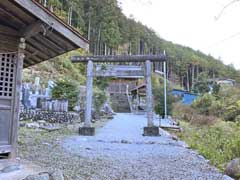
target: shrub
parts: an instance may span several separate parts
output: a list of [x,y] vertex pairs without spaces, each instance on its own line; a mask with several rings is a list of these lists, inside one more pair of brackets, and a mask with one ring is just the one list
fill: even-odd
[[239,140],[240,134],[240,129],[236,127],[237,126],[233,127],[232,126],[225,122],[221,122],[216,124],[210,128],[207,126],[198,127],[192,126],[186,126],[185,124],[185,131],[183,131],[179,136],[189,144],[191,148],[196,149],[206,158],[210,160],[212,164],[218,167],[223,169],[223,164],[224,164],[235,158],[236,158],[240,157],[240,138]]
[[232,104],[224,109],[224,113],[223,116],[226,121],[235,121],[239,118],[236,117],[240,115],[240,101],[236,101],[236,102]]
[[[164,108],[164,92],[163,88],[157,88],[159,89],[154,89],[153,92],[154,96],[154,100],[155,106],[154,105],[155,112],[161,116],[164,116],[165,115]],[[168,115],[172,115],[172,104],[173,100],[174,100],[172,96],[168,95],[167,96],[167,113]]]
[[96,77],[95,79],[94,77],[94,81],[93,84],[94,82],[94,87],[96,87],[101,90],[103,91],[106,90],[107,86],[108,88],[109,82],[110,82],[112,78],[107,77],[109,78],[103,77]]
[[192,90],[196,93],[205,94],[203,93],[208,93],[210,91],[209,84],[207,80],[208,78],[208,74],[205,72],[203,72],[199,74],[198,79],[198,83],[197,81],[194,85],[194,89]]
[[221,101],[212,101],[212,103],[210,107],[209,108],[209,114],[211,115],[220,117],[221,116],[223,112],[223,107],[224,109],[223,104]]
[[[152,77],[153,90],[154,102],[154,106],[155,112],[161,116],[163,116],[165,115],[164,108],[164,90],[163,79],[159,77],[155,76]],[[172,108],[173,108],[172,104],[174,100],[173,96],[172,96],[169,94],[167,94],[167,113],[168,115],[172,115]],[[167,93],[169,88],[169,86],[168,84],[167,87]]]
[[56,80],[55,85],[52,90],[52,97],[56,99],[67,99],[69,102],[69,110],[73,110],[73,109],[76,105],[79,99],[79,88],[78,84],[74,81],[65,79],[61,79],[57,81]]
[[240,88],[236,87],[223,87],[225,88],[221,88],[219,94],[219,95],[226,105],[227,104],[232,104],[236,102],[236,101],[240,99]]
[[95,112],[99,112],[102,106],[106,101],[107,100],[107,96],[105,92],[104,91],[97,88],[95,88],[94,91],[93,99],[94,109],[97,111]]
[[223,115],[225,120],[228,121],[235,121],[235,119],[240,113],[239,107],[235,105],[232,105],[228,106],[224,112],[224,113]]
[[[94,89],[94,93],[93,97],[94,96],[93,100],[94,108],[97,112],[99,112],[102,106],[107,100],[108,97],[105,91],[108,86],[110,81],[112,78],[101,77],[98,77],[94,78],[94,87],[97,87]],[[106,65],[102,65],[101,68],[104,69],[108,67]]]
[[[153,92],[155,107],[154,105],[155,112],[161,116],[164,116],[165,112],[164,111],[164,88],[162,87],[155,87],[154,89],[153,87]],[[168,115],[172,115],[172,103],[174,100],[173,96],[172,96],[168,94],[167,97],[167,113]]]
[[220,91],[220,85],[215,82],[213,84],[212,94],[215,96],[218,96]]
[[174,118],[183,120],[187,122],[188,122],[192,121],[195,116],[197,115],[197,111],[190,106],[184,105],[185,104],[176,103],[178,104],[174,104],[174,108],[173,110],[174,114]]
[[193,102],[192,107],[193,107],[199,110],[201,114],[202,113],[208,115],[209,113],[209,109],[213,103],[214,100],[215,102],[215,97],[212,96],[212,95],[205,93],[207,94],[205,94],[197,99]]
[[239,126],[240,128],[240,115],[238,115],[235,119],[235,121],[238,127]]

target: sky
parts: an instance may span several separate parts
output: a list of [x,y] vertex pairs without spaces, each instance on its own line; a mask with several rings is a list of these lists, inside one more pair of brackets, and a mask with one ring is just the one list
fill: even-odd
[[[240,1],[234,3],[229,6],[221,13],[224,7],[234,0],[118,0],[124,14],[128,16],[132,15],[136,20],[141,22],[156,31],[159,36],[164,39],[179,44],[190,47],[196,50],[199,50],[207,54],[210,54],[216,58],[221,59],[226,64],[233,64],[235,68],[240,69]],[[219,15],[220,14],[222,15],[216,19]]]

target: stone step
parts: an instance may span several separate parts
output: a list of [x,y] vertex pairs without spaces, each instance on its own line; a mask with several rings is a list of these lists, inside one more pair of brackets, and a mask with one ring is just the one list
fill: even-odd
[[111,98],[112,106],[113,110],[116,112],[130,112],[131,110],[130,111],[130,106],[128,100],[128,98],[126,94],[113,94],[109,97]]

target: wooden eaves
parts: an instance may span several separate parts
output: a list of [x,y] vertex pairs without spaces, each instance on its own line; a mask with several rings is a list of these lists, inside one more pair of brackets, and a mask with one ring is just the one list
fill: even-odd
[[17,51],[20,38],[26,38],[26,47],[25,52],[24,67],[28,67],[42,62],[50,59],[65,53],[76,49],[81,48],[87,51],[89,47],[89,42],[82,35],[51,12],[39,3],[33,0],[1,0],[0,3],[0,52],[13,52]]

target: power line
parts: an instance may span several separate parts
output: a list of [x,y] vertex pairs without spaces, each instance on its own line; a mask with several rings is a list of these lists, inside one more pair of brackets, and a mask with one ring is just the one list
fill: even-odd
[[206,48],[208,48],[213,47],[218,45],[224,42],[236,37],[240,35],[240,31],[224,39],[220,40],[220,41],[213,44]]

